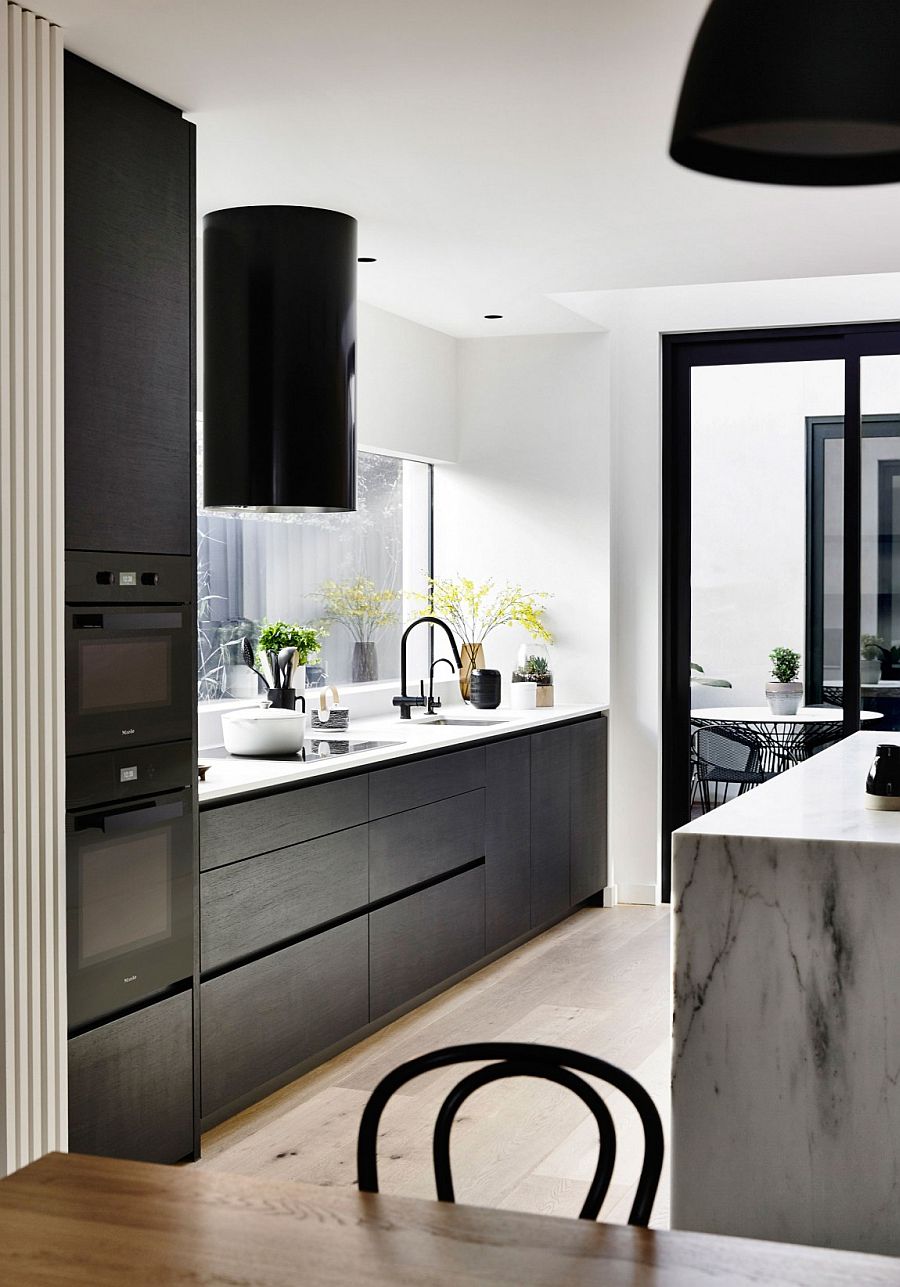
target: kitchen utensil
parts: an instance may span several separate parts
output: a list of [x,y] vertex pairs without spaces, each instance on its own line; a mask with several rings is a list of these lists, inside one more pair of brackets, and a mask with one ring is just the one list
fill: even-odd
[[305,714],[282,709],[255,709],[222,713],[223,741],[226,749],[231,755],[248,756],[261,756],[282,755],[296,753],[302,748],[306,726]]
[[298,653],[298,648],[291,646],[287,646],[278,653],[277,661],[281,672],[281,682],[280,686],[284,689],[289,688],[291,684],[291,678]]
[[278,654],[274,652],[268,652],[266,655],[271,677],[271,682],[270,686],[278,689],[281,685],[281,680],[280,669],[278,661]]
[[249,636],[244,636],[242,643],[242,658],[245,665],[250,669],[266,684],[265,676],[255,667],[255,659],[254,652]]

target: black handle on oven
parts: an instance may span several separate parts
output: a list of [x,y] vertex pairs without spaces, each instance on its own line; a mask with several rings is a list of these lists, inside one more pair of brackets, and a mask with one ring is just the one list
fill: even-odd
[[106,809],[86,815],[80,815],[70,818],[70,829],[75,832],[98,830],[106,834],[137,830],[148,825],[153,825],[176,819],[184,816],[185,805],[183,801],[148,805],[144,803],[113,809]]
[[111,629],[115,631],[180,630],[184,624],[184,611],[161,612],[157,611],[143,612],[132,611],[116,611],[104,613],[100,612],[75,612],[72,617],[72,625],[74,630],[94,630]]

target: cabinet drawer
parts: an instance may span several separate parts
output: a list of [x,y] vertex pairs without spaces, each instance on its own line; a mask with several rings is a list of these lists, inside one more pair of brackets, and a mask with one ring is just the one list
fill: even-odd
[[367,965],[367,917],[361,917],[244,966],[201,985],[202,1115],[209,1115],[367,1024],[368,1016]]
[[484,867],[480,866],[373,912],[370,917],[370,1018],[374,1020],[446,979],[479,959],[485,952],[484,913]]
[[364,823],[368,816],[368,797],[367,774],[306,787],[238,804],[225,805],[202,812],[200,816],[200,870],[208,870],[238,860],[278,849]]
[[205,972],[262,950],[360,908],[368,903],[368,827],[362,825],[206,872],[201,874],[201,968]]
[[402,765],[370,773],[369,802],[369,818],[376,819],[484,787],[484,747],[476,747],[460,751],[434,755]]
[[371,823],[369,829],[369,882],[370,900],[374,902],[464,865],[484,855],[484,790],[480,789],[452,799],[424,806]]
[[69,1148],[74,1152],[161,1163],[173,1163],[193,1152],[193,1077],[192,996],[187,991],[78,1036],[68,1041],[69,1079]]

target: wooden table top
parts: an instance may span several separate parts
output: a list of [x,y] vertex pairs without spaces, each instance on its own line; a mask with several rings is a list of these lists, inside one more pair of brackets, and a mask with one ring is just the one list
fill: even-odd
[[65,1284],[69,1287],[293,1287],[304,1286],[482,1284],[627,1287],[720,1287],[724,1284],[765,1287],[832,1287],[833,1283],[869,1287],[900,1283],[900,1259],[687,1233],[656,1231],[382,1195],[364,1195],[301,1183],[267,1182],[189,1167],[173,1168],[73,1155],[51,1154],[0,1182],[0,1283],[24,1287]]

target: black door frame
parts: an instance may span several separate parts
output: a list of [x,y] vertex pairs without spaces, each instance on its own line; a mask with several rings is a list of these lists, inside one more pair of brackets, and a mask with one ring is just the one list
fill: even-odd
[[800,361],[842,360],[844,364],[844,471],[843,666],[844,688],[843,727],[845,734],[859,729],[859,669],[861,526],[861,469],[860,358],[900,353],[900,325],[900,321],[842,326],[794,327],[662,335],[662,611],[661,615],[662,707],[661,895],[664,902],[671,899],[671,833],[689,820],[690,771],[691,455],[691,371],[696,367]]

